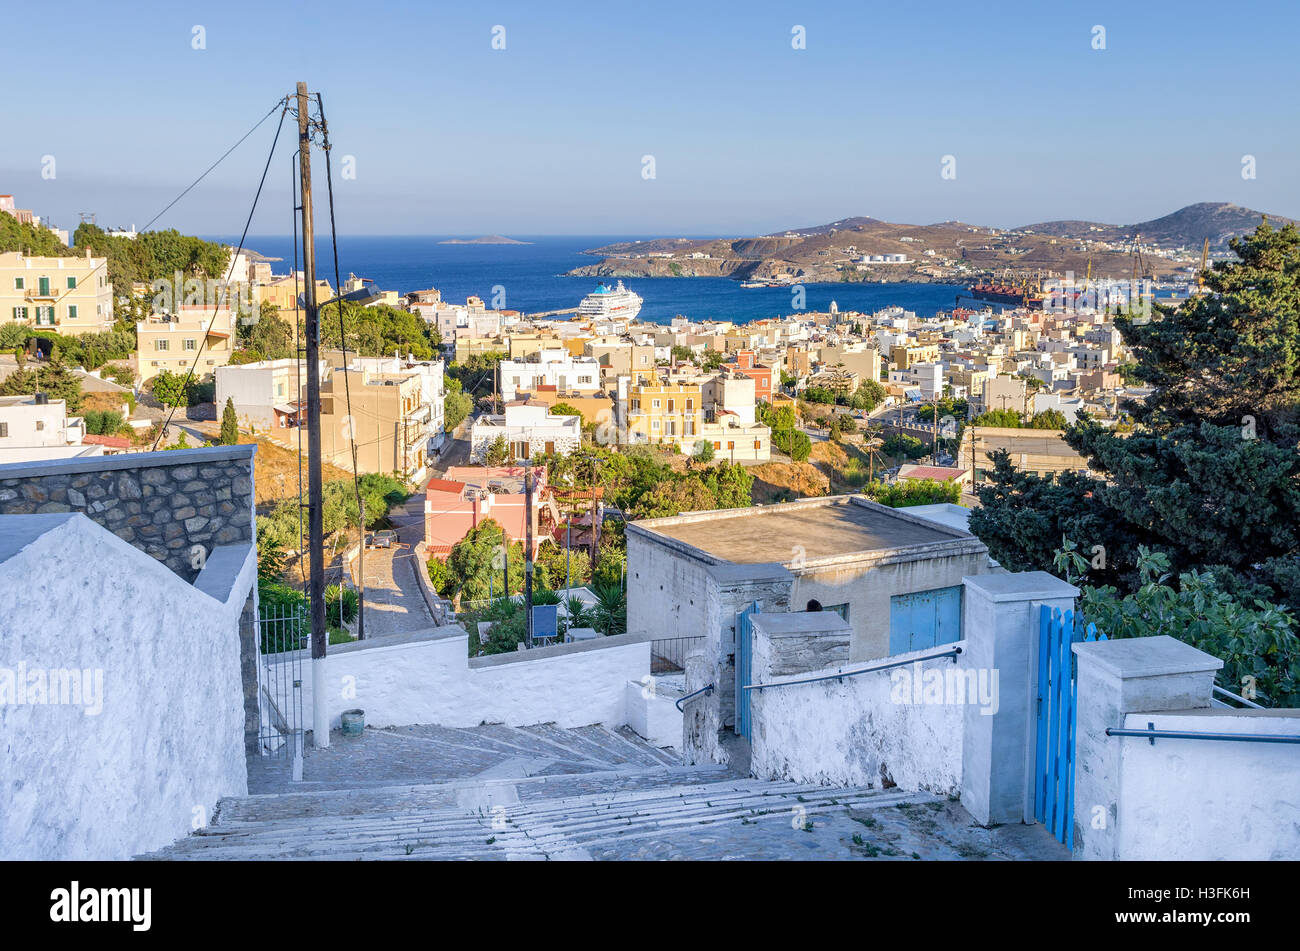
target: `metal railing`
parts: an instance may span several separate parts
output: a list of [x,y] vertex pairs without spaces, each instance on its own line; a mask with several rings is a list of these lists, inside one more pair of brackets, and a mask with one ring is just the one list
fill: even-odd
[[1188,731],[1156,730],[1153,722],[1149,721],[1147,730],[1134,730],[1122,728],[1108,728],[1104,731],[1106,736],[1133,737],[1147,738],[1152,746],[1157,738],[1270,743],[1300,744],[1300,735],[1278,735],[1219,733]]
[[683,712],[683,704],[697,695],[711,693],[715,688],[715,684],[711,683],[678,699],[675,704],[679,712]]
[[[1245,707],[1253,709],[1265,709],[1263,706],[1218,686],[1213,684],[1213,693],[1236,701]],[[1232,709],[1231,705],[1212,698],[1211,703],[1216,706]]]
[[959,647],[941,652],[894,662],[849,670],[840,669],[835,673],[793,680],[743,685],[742,690],[759,690],[775,687],[790,686],[832,680],[839,680],[861,674],[889,669],[944,657],[952,657],[955,664],[957,656],[964,652]]
[[652,673],[665,673],[679,671],[684,668],[685,660],[692,648],[706,640],[703,636],[655,639],[651,641],[651,657]]

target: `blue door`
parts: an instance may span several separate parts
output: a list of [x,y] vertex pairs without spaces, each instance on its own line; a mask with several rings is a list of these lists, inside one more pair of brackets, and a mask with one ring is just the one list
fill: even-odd
[[734,732],[748,739],[751,737],[750,722],[750,706],[751,692],[742,688],[751,683],[752,655],[752,624],[751,615],[760,612],[759,604],[756,600],[752,606],[737,615],[735,653],[735,721]]
[[897,654],[955,642],[961,639],[961,618],[962,586],[944,588],[893,596],[890,605],[890,655]]

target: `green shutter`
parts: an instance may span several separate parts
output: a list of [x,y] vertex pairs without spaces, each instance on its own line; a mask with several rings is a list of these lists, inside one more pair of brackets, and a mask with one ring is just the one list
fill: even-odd
[[77,305],[68,305],[68,320],[77,320]]
[[77,285],[77,279],[71,276],[66,279],[68,289],[75,289]]

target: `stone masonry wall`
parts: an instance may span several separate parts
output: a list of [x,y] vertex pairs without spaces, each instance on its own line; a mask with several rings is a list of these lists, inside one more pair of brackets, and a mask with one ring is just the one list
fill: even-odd
[[52,462],[0,466],[0,515],[79,511],[140,550],[155,558],[190,583],[197,577],[202,563],[191,551],[196,544],[203,547],[203,559],[216,546],[254,541],[252,474],[252,445],[71,459]]
[[[135,547],[158,560],[186,581],[193,584],[206,558],[217,545],[256,544],[253,481],[253,444],[53,460],[0,465],[0,514],[80,512]],[[241,623],[241,663],[244,691],[246,748],[255,748],[258,726],[255,588]],[[199,557],[195,545],[204,549]]]

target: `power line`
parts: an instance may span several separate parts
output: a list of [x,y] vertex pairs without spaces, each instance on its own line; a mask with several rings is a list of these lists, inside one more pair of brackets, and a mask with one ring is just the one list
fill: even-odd
[[[196,186],[274,113],[277,108],[283,106],[287,108],[288,96],[280,100],[251,128],[197,178],[140,229],[138,233],[143,233]],[[104,264],[98,266],[55,300],[51,307],[56,306],[66,297],[80,288],[81,284],[92,277],[102,268],[107,268],[108,260],[106,256]],[[284,117],[282,111],[281,124]]]
[[[284,118],[288,111],[287,96],[283,103],[280,118],[272,144],[237,248],[231,258],[226,277],[227,285],[236,261],[242,252],[244,243],[260,198],[283,124]],[[182,397],[193,377],[199,359],[206,345],[206,341],[211,331],[222,303],[220,298],[214,305],[213,313],[197,349],[193,363],[187,373],[180,390]],[[165,421],[151,449],[156,450],[164,432],[170,424],[176,408],[172,406]]]

